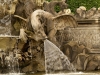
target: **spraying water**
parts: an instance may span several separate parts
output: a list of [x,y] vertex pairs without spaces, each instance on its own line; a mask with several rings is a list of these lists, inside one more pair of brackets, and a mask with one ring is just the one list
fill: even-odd
[[76,71],[76,70],[73,65],[72,65],[68,59],[68,57],[63,54],[63,53],[58,47],[48,40],[45,40],[44,43],[44,47],[45,61],[45,69],[46,73],[53,73],[57,71],[63,71],[61,70],[70,71]]

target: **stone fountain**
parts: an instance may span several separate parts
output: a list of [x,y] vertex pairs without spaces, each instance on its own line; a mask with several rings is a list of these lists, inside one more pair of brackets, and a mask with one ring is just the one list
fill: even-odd
[[[1,51],[0,52],[0,60],[1,58],[0,67],[1,68],[0,71],[2,73],[25,73],[41,71],[46,71],[46,73],[53,73],[57,71],[65,70],[70,71],[75,71],[75,67],[74,69],[73,66],[68,59],[67,56],[66,56],[61,52],[59,48],[54,45],[54,44],[47,40],[46,39],[43,46],[43,42],[38,42],[31,40],[30,42],[30,40],[26,43],[22,42],[19,38],[19,36],[12,36],[11,33],[11,14],[5,15],[4,13],[4,17],[0,18],[1,19],[0,21],[1,25],[0,32],[1,36],[0,37],[1,42],[0,47]],[[57,61],[59,62],[56,62]]]
[[[10,0],[7,2],[6,0],[2,1],[0,0],[0,4],[2,11],[2,12],[0,11],[3,14],[0,14],[0,38],[1,42],[0,45],[0,73],[25,73],[41,71],[46,71],[46,73],[53,73],[57,71],[63,71],[61,70],[70,71],[76,71],[74,67],[70,62],[68,58],[63,53],[59,48],[48,40],[46,40],[45,39],[44,44],[43,46],[43,41],[41,41],[37,42],[33,40],[29,40],[25,43],[22,41],[20,39],[18,35],[12,35],[12,16],[14,13],[9,11],[12,10],[16,8],[11,9],[11,5],[13,5],[13,3],[17,3],[17,0],[14,0],[14,2],[11,0]],[[18,22],[16,22],[15,25],[18,25]],[[61,1],[60,3],[62,3]],[[56,62],[57,61],[59,62]]]

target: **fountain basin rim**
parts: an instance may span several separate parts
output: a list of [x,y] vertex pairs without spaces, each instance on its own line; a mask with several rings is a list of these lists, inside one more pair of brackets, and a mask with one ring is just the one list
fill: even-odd
[[7,35],[0,35],[0,37],[10,37],[19,38],[19,36],[15,36]]

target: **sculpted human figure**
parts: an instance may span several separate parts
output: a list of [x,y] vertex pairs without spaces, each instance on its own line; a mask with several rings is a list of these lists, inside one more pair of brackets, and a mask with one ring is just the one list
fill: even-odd
[[[48,37],[48,39],[57,45],[58,45],[55,35],[58,29],[59,30],[64,29],[64,28],[69,26],[72,27],[76,27],[77,26],[77,22],[76,21],[73,17],[74,16],[68,15],[63,15],[54,17],[52,14],[43,10],[39,10],[41,9],[35,11],[31,14],[30,21],[26,20],[28,19],[22,19],[28,22],[30,22],[29,26],[28,24],[27,27],[29,30],[26,30],[22,28],[20,32],[22,34],[20,34],[22,39],[24,39],[24,41],[27,40],[27,37],[32,38],[37,41],[45,39]],[[16,17],[18,17],[17,15]]]
[[80,6],[80,7],[76,9],[76,11],[75,18],[78,19],[85,19],[86,15],[86,8],[84,6]]

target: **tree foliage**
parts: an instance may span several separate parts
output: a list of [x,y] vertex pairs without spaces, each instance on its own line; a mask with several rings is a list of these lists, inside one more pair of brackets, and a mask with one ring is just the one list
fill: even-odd
[[[85,6],[87,10],[88,10],[93,7],[97,7],[96,8],[100,7],[100,0],[67,0],[68,8],[70,8],[72,12],[75,12],[77,8],[79,8],[81,6]],[[57,10],[59,10],[58,6],[55,10],[59,11]],[[53,0],[47,0],[45,1],[49,1],[49,2]]]
[[59,5],[56,5],[54,8],[54,10],[58,13],[61,9]]
[[96,8],[100,7],[100,0],[67,0],[68,8],[69,8],[73,11],[71,12],[75,12],[77,8],[81,6],[85,6],[87,10],[88,10],[93,7],[97,7]]

